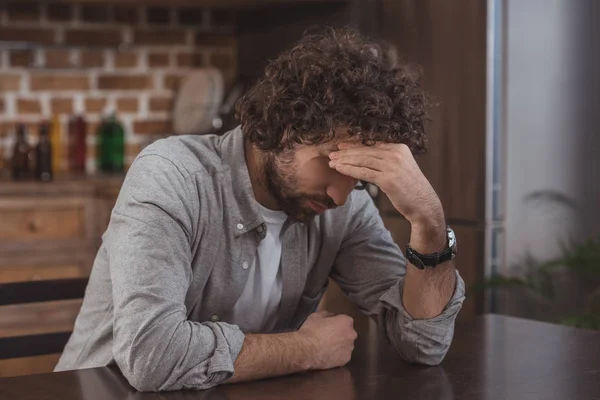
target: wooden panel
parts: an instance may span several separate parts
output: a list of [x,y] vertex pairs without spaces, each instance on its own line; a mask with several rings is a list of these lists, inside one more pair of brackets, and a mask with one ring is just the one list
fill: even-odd
[[0,307],[0,337],[9,337],[47,333],[68,332],[73,329],[74,322],[81,306],[82,300],[78,299],[75,300],[66,300],[38,303],[12,305],[8,305]]
[[0,266],[0,283],[5,283],[42,280],[63,279],[87,277],[89,273],[86,267],[73,263],[75,264],[57,265],[28,265]]
[[48,355],[10,359],[0,360],[0,377],[20,376],[24,375],[46,373],[52,372],[60,357],[60,354],[50,354]]
[[[320,3],[342,3],[349,2],[349,0],[250,0],[169,0],[103,0],[102,4],[137,5],[144,4],[148,5],[169,6],[193,6],[204,7],[227,8],[252,8],[281,5]],[[78,3],[82,4],[89,3],[97,4],[99,0],[52,0],[56,3]]]
[[0,240],[5,242],[16,241],[32,241],[48,239],[70,239],[82,236],[83,223],[81,206],[77,207],[72,207],[54,204],[43,201],[35,202],[37,204],[16,202],[8,205],[4,203],[0,211],[0,217],[4,223],[0,226]]
[[396,46],[400,58],[420,65],[424,73],[424,85],[440,105],[434,109],[432,122],[429,131],[429,153],[418,160],[421,167],[441,198],[448,220],[481,221],[485,215],[485,130],[486,98],[486,0],[467,0],[459,2],[431,0],[382,0],[383,10],[382,36]]
[[[467,291],[476,282],[481,279],[483,273],[484,253],[484,231],[482,227],[454,225],[452,227],[456,233],[458,246],[458,252],[455,261],[455,265],[464,281]],[[460,320],[470,320],[475,316],[483,313],[484,307],[484,298],[482,293],[468,294],[458,318]]]
[[0,359],[6,359],[36,356],[59,353],[63,351],[71,335],[70,331],[66,332],[50,333],[0,338]]
[[89,234],[86,224],[86,204],[84,199],[68,198],[45,198],[39,199],[24,198],[20,199],[0,199],[0,219],[2,223],[0,227],[0,250],[13,251],[30,251],[34,248],[41,249],[41,248],[74,247],[86,245],[88,240]]
[[0,284],[0,305],[9,305],[45,302],[72,299],[80,299],[84,297],[85,292],[88,282],[88,278],[76,278],[74,279],[66,279],[41,281],[19,282],[4,284]]

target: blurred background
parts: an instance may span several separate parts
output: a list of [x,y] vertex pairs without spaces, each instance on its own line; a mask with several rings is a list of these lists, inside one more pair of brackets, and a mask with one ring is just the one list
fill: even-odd
[[[482,313],[501,313],[600,330],[600,131],[600,3],[595,0],[110,0],[0,1],[0,377],[51,371],[72,329],[92,263],[126,170],[140,150],[151,142],[174,133],[220,134],[236,126],[233,104],[261,74],[266,61],[297,40],[305,29],[316,24],[353,26],[368,35],[384,39],[393,45],[399,59],[421,66],[425,85],[437,101],[430,130],[429,152],[417,160],[443,201],[448,222],[456,231],[460,250],[456,263],[470,291],[459,318],[462,322]],[[401,249],[409,241],[410,226],[382,194],[372,193],[385,223]],[[357,315],[335,285],[331,285],[321,307]]]

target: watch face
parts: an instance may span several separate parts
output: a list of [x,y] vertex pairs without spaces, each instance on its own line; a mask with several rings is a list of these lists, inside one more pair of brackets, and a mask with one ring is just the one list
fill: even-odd
[[454,231],[450,228],[448,226],[447,230],[448,240],[448,246],[453,249],[454,252],[456,252],[457,244],[456,237]]

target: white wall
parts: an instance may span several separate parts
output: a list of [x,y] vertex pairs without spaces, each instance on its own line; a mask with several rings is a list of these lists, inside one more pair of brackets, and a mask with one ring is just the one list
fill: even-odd
[[[600,120],[600,34],[596,26],[600,24],[600,3],[596,0],[506,0],[505,28],[506,32],[506,104],[505,132],[506,136],[505,185],[506,205],[505,272],[527,252],[541,258],[557,255],[556,244],[560,238],[581,237],[600,233]],[[561,192],[573,199],[580,206],[578,212],[548,203],[527,203],[525,199],[530,192],[549,189]]]

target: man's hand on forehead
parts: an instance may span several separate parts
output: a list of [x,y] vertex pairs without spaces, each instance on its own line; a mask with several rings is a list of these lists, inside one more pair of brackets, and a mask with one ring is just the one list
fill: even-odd
[[377,143],[371,146],[358,143],[340,142],[337,150],[329,154],[330,161],[329,166],[340,173],[362,181],[366,181],[376,185],[387,194],[395,208],[411,222],[429,218],[434,214],[443,215],[441,204],[437,195],[417,164],[409,148],[405,144]]

